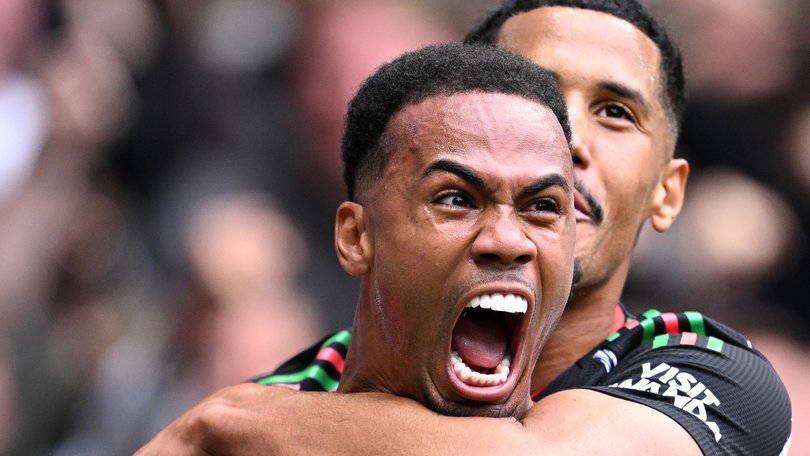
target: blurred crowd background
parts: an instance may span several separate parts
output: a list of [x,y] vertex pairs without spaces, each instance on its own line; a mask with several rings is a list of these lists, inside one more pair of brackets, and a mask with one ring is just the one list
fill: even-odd
[[[131,453],[182,411],[216,389],[268,371],[327,332],[351,326],[357,285],[339,267],[332,248],[333,212],[344,196],[339,169],[339,142],[345,105],[359,83],[379,64],[407,50],[435,42],[457,41],[494,0],[0,0],[0,454],[107,455]],[[697,309],[745,330],[783,375],[794,403],[794,428],[808,430],[810,330],[810,150],[810,1],[797,0],[649,0],[644,2],[667,23],[685,53],[691,95],[679,151],[693,166],[685,212],[669,234],[642,233],[625,299],[629,308]],[[810,455],[804,436],[794,431],[793,455]]]

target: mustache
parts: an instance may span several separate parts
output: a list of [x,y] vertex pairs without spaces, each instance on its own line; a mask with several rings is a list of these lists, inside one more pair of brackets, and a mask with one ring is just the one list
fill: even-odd
[[586,188],[584,183],[580,179],[575,179],[574,183],[574,187],[586,201],[590,209],[590,215],[593,222],[598,225],[602,223],[604,219],[604,212],[603,207],[596,199],[590,191]]
[[478,276],[471,280],[464,288],[474,287],[484,283],[503,281],[504,282],[512,282],[521,284],[532,291],[536,298],[536,287],[534,283],[518,272],[512,271],[481,271]]
[[486,283],[499,282],[510,282],[523,285],[527,288],[532,295],[533,299],[537,302],[537,285],[520,273],[512,270],[507,271],[493,270],[481,271],[477,276],[466,283],[453,288],[447,295],[447,300],[448,309],[452,308],[454,304],[462,293],[469,289]]

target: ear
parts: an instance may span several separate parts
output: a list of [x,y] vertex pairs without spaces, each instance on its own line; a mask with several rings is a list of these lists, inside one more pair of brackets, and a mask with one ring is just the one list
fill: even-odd
[[672,159],[667,164],[665,169],[661,176],[660,181],[653,195],[650,219],[652,225],[655,230],[659,232],[664,232],[668,230],[680,212],[683,204],[685,192],[689,171],[689,166],[687,161],[683,159]]
[[365,211],[362,205],[347,201],[341,204],[337,210],[335,225],[335,246],[337,255],[342,268],[348,273],[355,276],[365,275],[369,272],[373,257],[373,249],[370,238],[370,234],[366,228]]

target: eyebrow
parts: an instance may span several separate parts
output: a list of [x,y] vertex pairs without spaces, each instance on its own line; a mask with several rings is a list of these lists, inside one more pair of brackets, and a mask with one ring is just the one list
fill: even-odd
[[611,92],[618,96],[635,102],[642,106],[645,110],[649,111],[649,105],[643,94],[641,92],[626,85],[612,81],[600,81],[597,86],[601,89]]
[[[626,85],[613,81],[600,81],[597,85],[598,88],[611,92],[617,96],[631,100],[639,104],[648,111],[650,110],[649,105],[641,92]],[[561,76],[556,72],[551,70],[547,70],[558,84],[562,85]]]
[[[487,186],[482,178],[472,170],[456,162],[449,160],[437,160],[429,165],[423,173],[424,178],[436,172],[448,172],[457,176],[466,182],[482,190],[486,190]],[[538,179],[521,190],[520,194],[520,198],[525,198],[540,192],[550,187],[557,186],[563,189],[564,191],[569,192],[571,187],[568,181],[560,173],[553,173]]]
[[523,189],[520,193],[520,197],[521,199],[529,197],[546,189],[547,188],[556,186],[561,188],[566,192],[570,192],[570,185],[566,179],[561,174],[553,173],[537,180]]
[[486,185],[480,176],[470,169],[456,162],[449,160],[437,160],[429,165],[422,174],[424,178],[436,172],[442,171],[454,174],[466,182],[482,190],[486,190]]

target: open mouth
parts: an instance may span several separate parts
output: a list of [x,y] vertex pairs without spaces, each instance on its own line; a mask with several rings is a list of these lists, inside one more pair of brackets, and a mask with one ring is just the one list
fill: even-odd
[[528,308],[528,301],[520,295],[509,293],[480,294],[470,300],[456,324],[452,334],[450,362],[457,378],[465,385],[476,387],[500,386],[506,383],[509,376],[511,365],[522,344],[522,323]]

